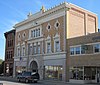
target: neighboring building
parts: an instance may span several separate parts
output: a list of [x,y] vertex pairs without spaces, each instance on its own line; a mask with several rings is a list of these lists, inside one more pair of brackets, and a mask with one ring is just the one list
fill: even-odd
[[16,34],[15,30],[16,29],[12,30],[11,30],[5,33],[4,34],[6,40],[4,41],[6,41],[5,44],[5,56],[4,69],[4,75],[9,76],[13,76],[13,68],[14,58],[14,54],[15,40],[15,32]]
[[84,9],[69,3],[67,3],[65,2],[48,10],[46,10],[43,6],[39,13],[33,14],[29,13],[28,17],[29,18],[15,25],[14,27],[16,30],[15,52],[14,61],[14,77],[19,72],[30,70],[31,71],[38,71],[41,79],[54,79],[66,81],[67,80],[68,82],[69,78],[68,74],[69,70],[68,58],[67,47],[67,39],[75,37],[87,35],[91,33],[94,33],[98,31],[97,27],[98,25],[97,19],[97,15],[88,11]]
[[[88,82],[97,82],[97,77],[98,73],[100,75],[100,33],[98,32],[96,33],[94,33],[87,35],[74,38],[68,39],[69,56],[69,60],[70,72],[70,79],[78,80],[82,82],[86,82],[88,79]],[[76,75],[77,73],[77,77]],[[100,78],[100,76],[98,77]]]

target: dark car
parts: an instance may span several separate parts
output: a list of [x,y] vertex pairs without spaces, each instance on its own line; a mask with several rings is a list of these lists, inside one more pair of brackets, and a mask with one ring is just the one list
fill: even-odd
[[20,82],[21,81],[23,81],[27,83],[29,82],[33,82],[37,83],[40,77],[39,78],[39,73],[35,72],[23,72],[23,73],[17,76],[17,80]]

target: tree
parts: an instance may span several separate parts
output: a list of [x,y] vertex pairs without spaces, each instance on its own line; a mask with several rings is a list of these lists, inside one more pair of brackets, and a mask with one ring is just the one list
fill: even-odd
[[0,74],[2,74],[4,69],[4,62],[1,58],[0,60]]
[[0,60],[0,64],[2,64],[3,60],[1,58]]

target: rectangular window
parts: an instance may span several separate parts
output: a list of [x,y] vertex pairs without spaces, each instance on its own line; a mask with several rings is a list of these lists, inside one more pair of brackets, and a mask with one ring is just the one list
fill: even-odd
[[30,46],[30,50],[29,54],[32,55],[32,46]]
[[94,51],[95,53],[100,52],[100,44],[95,44],[94,47]]
[[36,46],[34,46],[34,54],[36,54]]
[[81,54],[85,54],[85,49],[81,47]]
[[70,55],[74,55],[74,48],[72,46],[70,49]]
[[80,54],[80,46],[79,46],[75,48],[75,52],[76,54]]
[[38,30],[38,36],[40,36],[40,27]]
[[40,55],[40,45],[38,45],[38,52]]
[[18,48],[17,51],[17,56],[20,56],[20,48]]
[[60,51],[60,45],[59,41],[55,41],[55,51],[58,52]]
[[33,34],[33,36],[36,37],[36,34],[34,29]]
[[22,50],[22,56],[25,56],[25,47],[23,47]]
[[47,53],[50,53],[51,52],[51,48],[50,43],[47,43]]
[[36,37],[38,37],[38,29],[36,29]]

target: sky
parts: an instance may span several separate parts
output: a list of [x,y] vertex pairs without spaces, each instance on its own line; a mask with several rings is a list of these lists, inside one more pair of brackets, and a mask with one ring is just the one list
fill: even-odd
[[60,3],[65,1],[79,6],[92,12],[96,13],[98,17],[98,28],[100,28],[100,0],[0,0],[0,59],[3,59],[4,61],[5,51],[5,40],[4,33],[14,28],[12,27],[17,23],[22,21],[26,19],[29,12],[32,12],[33,14],[39,11],[40,11],[40,10],[43,4],[43,7],[44,5],[46,9],[48,9],[55,6],[56,5],[60,4]]

